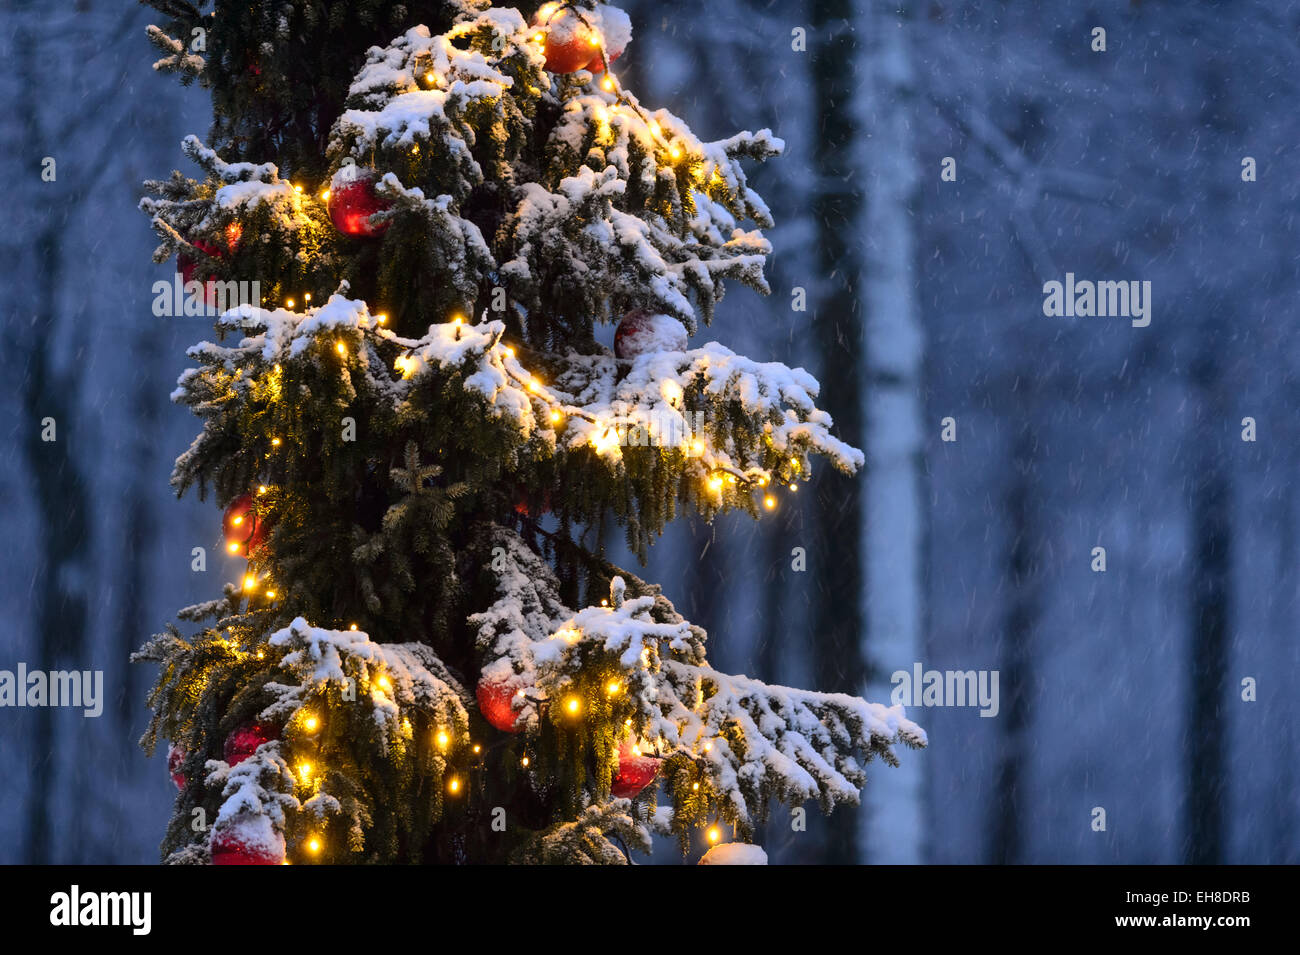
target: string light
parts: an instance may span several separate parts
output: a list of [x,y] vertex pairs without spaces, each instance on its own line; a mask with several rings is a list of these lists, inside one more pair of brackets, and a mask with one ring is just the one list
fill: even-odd
[[309,851],[313,853],[319,853],[321,848],[321,844],[318,838],[313,837],[309,840],[308,845]]
[[305,762],[298,765],[298,771],[303,782],[306,783],[310,780],[312,773],[312,767],[310,763]]
[[611,680],[606,689],[609,695],[614,695],[621,691],[621,684],[615,680]]
[[282,442],[280,438],[276,437],[277,438],[273,438],[271,442],[272,446],[276,447],[280,446]]
[[716,825],[710,827],[706,833],[708,841],[712,844],[718,843],[721,838],[721,831]]
[[243,580],[243,590],[251,593],[256,587],[256,576],[253,574],[247,574]]
[[274,599],[276,595],[275,591],[271,590],[267,590],[266,596],[270,599]]
[[229,552],[233,554],[238,552],[241,546],[238,542],[230,542],[227,546]]
[[358,625],[355,623],[351,623],[349,627],[350,631],[355,631],[358,629]]
[[694,791],[698,791],[699,789],[699,783],[695,781],[692,785],[692,790]]
[[472,748],[473,753],[478,754],[480,753],[482,748],[480,744],[474,744]]
[[263,649],[258,649],[256,656],[257,660],[261,660],[265,658],[265,653]]
[[563,414],[558,410],[552,410],[550,414],[550,419],[553,424],[559,424],[563,418]]
[[335,347],[336,351],[342,356],[347,356],[347,348],[346,344],[342,341],[337,341]]
[[581,705],[580,700],[575,696],[569,696],[565,702],[565,706],[570,714],[575,715],[580,711]]
[[374,316],[378,324],[381,325],[385,325],[388,319],[386,313],[381,313]]
[[320,193],[320,197],[321,201],[328,202],[330,197],[331,193],[329,189],[325,189]]
[[790,483],[789,489],[792,493],[797,492],[798,488],[794,483]]
[[764,497],[764,506],[769,510],[775,509],[776,501],[775,497],[769,494]]
[[713,745],[711,741],[706,741],[703,748],[705,752],[710,752]]
[[449,782],[448,787],[449,791],[454,794],[458,793],[460,788],[460,780],[456,777],[452,777]]
[[312,298],[311,294],[309,293],[304,293],[304,301],[306,302],[310,302]]
[[290,309],[294,308],[295,304],[294,299],[290,298],[286,300],[286,307]]
[[386,675],[381,675],[377,681],[379,685],[383,690],[388,691],[392,688],[391,682]]
[[445,749],[449,743],[449,739],[448,735],[444,730],[440,730],[437,734],[436,741],[437,746],[441,749]]
[[613,92],[615,89],[615,84],[611,75],[607,71],[601,82],[601,87],[607,92]]
[[528,767],[530,762],[529,757],[525,756],[521,760],[521,766]]
[[719,476],[714,476],[709,481],[709,486],[713,491],[718,491],[722,488],[723,482],[722,478]]
[[304,721],[303,725],[307,732],[315,732],[320,724],[316,716],[308,716]]
[[295,193],[303,193],[303,187],[299,184],[295,184],[293,187]]
[[260,495],[267,493],[268,488],[264,485],[260,485],[257,492]]

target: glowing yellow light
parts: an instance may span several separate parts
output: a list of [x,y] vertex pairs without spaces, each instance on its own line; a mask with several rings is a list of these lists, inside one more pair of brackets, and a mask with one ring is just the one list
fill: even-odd
[[707,839],[712,844],[718,843],[721,838],[721,830],[716,826],[711,826],[707,832]]
[[525,691],[523,688],[519,688],[515,695],[518,697],[522,697],[525,695]]
[[592,34],[589,39],[589,43],[592,47],[596,47],[600,46],[600,39],[598,35]]
[[319,725],[318,719],[314,716],[308,716],[304,721],[304,727],[307,732],[315,732]]
[[355,631],[358,629],[358,625],[355,623],[351,623],[349,627],[350,631]]
[[532,40],[538,43],[544,43],[546,38],[545,34],[542,32],[538,32],[533,35]]
[[419,151],[419,144],[413,144],[411,150],[411,155],[418,155]]
[[712,748],[712,741],[707,741],[703,748],[705,752],[710,752]]
[[770,510],[776,507],[776,501],[775,497],[771,495],[767,495],[764,499],[764,507]]
[[320,199],[328,203],[331,193],[329,189],[324,189],[320,194]]
[[791,464],[793,469],[797,471],[800,469],[801,465],[799,458],[791,458]]
[[268,488],[264,485],[260,485],[257,492],[260,495],[267,493]]
[[310,780],[312,773],[312,767],[310,763],[305,762],[298,765],[298,770],[300,777],[304,783]]
[[417,368],[417,364],[415,360],[407,356],[399,356],[395,361],[395,368],[406,378],[411,376]]
[[426,82],[433,86],[436,80],[436,75],[432,72],[426,73],[424,78]]
[[673,160],[677,160],[681,158],[682,153],[679,147],[673,145],[670,149],[670,156]]
[[339,340],[336,344],[335,348],[338,353],[345,356],[347,355],[347,348],[345,343]]
[[615,87],[614,81],[610,74],[606,73],[601,83],[601,86],[605,91],[610,92],[614,91]]
[[699,783],[695,782],[694,784],[693,782],[692,788],[694,791],[698,791],[699,787]]
[[290,298],[286,300],[286,307],[292,309],[295,305],[294,299]]
[[295,193],[300,193],[303,191],[303,187],[299,184],[295,184],[293,187]]
[[530,762],[529,758],[526,756],[521,759],[521,765],[526,768]]
[[598,123],[603,124],[607,122],[608,116],[607,112],[603,106],[597,106],[594,111],[594,116]]
[[797,492],[798,489],[796,485],[792,483],[789,487],[790,492]]
[[374,316],[378,324],[382,325],[387,322],[387,314],[381,313]]
[[239,526],[243,521],[243,515],[237,515],[232,520],[232,525]]
[[381,688],[386,691],[391,690],[392,687],[391,682],[386,675],[381,675],[378,679],[378,683]]
[[565,706],[570,714],[576,714],[579,712],[581,705],[580,700],[575,696],[570,696],[565,702]]
[[321,848],[321,842],[316,838],[314,837],[309,840],[308,845],[309,850],[313,853],[318,853]]
[[704,450],[704,446],[703,442],[699,440],[694,440],[690,446],[692,454],[698,455],[702,454]]
[[232,542],[228,544],[228,551],[233,554],[239,552],[241,545],[238,543]]
[[607,686],[607,693],[610,695],[616,695],[621,689],[621,684],[615,680],[611,680]]
[[255,590],[257,581],[256,580],[256,576],[252,574],[247,574],[243,580],[243,589],[250,592]]
[[267,590],[266,596],[271,599],[274,599],[276,595],[275,591],[271,590]]
[[281,439],[277,438],[273,438],[271,442],[272,446],[277,447],[281,445]]
[[513,358],[515,355],[514,349],[508,346],[503,349],[503,351],[506,357]]
[[562,413],[558,410],[552,410],[550,414],[550,421],[555,424],[561,423],[563,417]]
[[637,756],[641,756],[641,750],[639,744],[634,744],[631,748],[632,755]]
[[625,726],[629,727],[631,726],[633,722],[632,718],[628,717],[625,721]]
[[448,785],[449,791],[454,794],[459,792],[460,786],[460,781],[457,777],[452,777]]
[[474,744],[472,751],[476,754],[481,752],[481,744]]
[[723,484],[722,477],[716,476],[709,480],[709,486],[712,490],[717,491],[721,489]]
[[256,654],[257,659],[261,660],[265,658],[265,652],[261,649],[259,649]]
[[440,730],[436,736],[436,743],[438,747],[444,749],[448,746],[450,739],[448,735],[445,731]]
[[602,599],[601,602],[601,606],[604,607],[608,607],[608,600],[606,599]]

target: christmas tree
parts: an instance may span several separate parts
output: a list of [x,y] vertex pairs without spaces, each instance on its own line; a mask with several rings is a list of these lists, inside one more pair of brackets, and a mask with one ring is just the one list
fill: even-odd
[[[219,341],[197,343],[173,398],[202,418],[202,431],[175,463],[173,487],[214,496],[225,509],[224,544],[248,569],[215,600],[181,610],[180,621],[136,654],[160,667],[145,748],[165,743],[179,793],[162,852],[168,863],[626,862],[656,834],[746,843],[772,803],[857,804],[870,759],[895,763],[894,745],[924,746],[925,734],[896,708],[719,673],[707,663],[705,633],[682,618],[657,588],[607,560],[600,542],[615,523],[638,558],[681,509],[707,520],[731,508],[759,517],[806,481],[815,455],[851,475],[863,455],[836,438],[806,371],[750,360],[714,342],[690,347],[732,279],[763,293],[769,210],[748,185],[741,161],[775,157],[783,144],[767,130],[705,143],[671,112],[644,108],[609,69],[632,39],[625,13],[598,2],[497,9],[477,0],[285,0],[214,4],[148,0],[170,19],[149,32],[163,56],[154,66],[211,90],[215,117],[208,144],[189,136],[182,147],[203,175],[152,182],[143,205],[161,239],[155,260],[179,259],[188,307],[212,309]],[[761,851],[719,847],[709,861],[752,861]],[[617,323],[612,355],[595,331]],[[255,300],[236,297],[255,280]]]

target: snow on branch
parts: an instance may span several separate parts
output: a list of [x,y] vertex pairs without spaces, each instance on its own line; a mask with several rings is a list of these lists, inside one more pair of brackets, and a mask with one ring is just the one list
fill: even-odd
[[705,633],[684,620],[659,593],[628,596],[625,581],[614,577],[608,604],[565,614],[555,576],[513,531],[493,526],[486,543],[505,552],[497,582],[499,599],[486,611],[469,619],[477,634],[485,678],[520,688],[516,705],[524,729],[537,731],[539,709],[558,697],[593,659],[617,662],[636,712],[630,719],[644,751],[691,762],[716,795],[720,810],[729,820],[747,828],[761,818],[769,798],[792,804],[815,798],[826,811],[841,803],[856,804],[866,779],[865,765],[875,757],[897,766],[894,745],[926,746],[925,731],[906,718],[903,706],[885,706],[845,694],[821,693],[767,684],[714,670],[705,660]]

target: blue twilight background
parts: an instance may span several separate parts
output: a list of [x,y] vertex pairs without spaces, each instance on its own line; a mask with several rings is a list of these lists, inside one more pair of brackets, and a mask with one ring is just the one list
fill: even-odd
[[[913,668],[998,670],[1001,708],[993,719],[967,708],[909,710],[930,734],[930,749],[873,771],[866,804],[793,832],[782,809],[759,837],[776,862],[1300,862],[1300,649],[1294,624],[1300,576],[1297,292],[1300,6],[1285,2],[1125,3],[837,0],[673,2],[626,2],[637,32],[617,71],[647,105],[669,107],[708,139],[767,126],[787,141],[787,154],[753,173],[777,218],[768,299],[737,288],[702,337],[818,373],[841,435],[868,451],[869,472],[851,479],[821,469],[813,486],[760,521],[678,522],[640,572],[711,633],[715,665],[794,685],[887,695],[889,673]],[[174,794],[162,762],[138,750],[151,671],[126,664],[127,654],[183,605],[213,596],[238,570],[221,556],[216,506],[172,497],[166,478],[197,423],[167,400],[189,344],[211,334],[203,320],[153,318],[150,285],[174,270],[149,261],[155,239],[136,206],[141,180],[187,166],[178,141],[209,124],[205,93],[152,73],[147,10],[120,0],[4,2],[0,18],[4,209],[0,475],[6,545],[0,560],[0,667],[104,669],[107,702],[98,720],[70,711],[0,709],[0,862],[153,862]],[[1151,281],[1153,321],[1044,317],[1042,285],[1069,272],[1082,279]],[[192,546],[213,555],[207,574],[189,571]],[[58,442],[39,442],[40,419],[57,418]],[[44,156],[57,160],[57,181],[41,181]],[[1243,157],[1254,157],[1258,181],[1242,181]],[[940,181],[943,158],[955,159],[956,181]],[[806,550],[808,571],[791,569],[794,547]],[[1257,701],[1242,701],[1243,679],[1257,680]],[[1254,418],[1258,440],[1242,441],[1244,417]],[[1091,570],[1097,546],[1106,548],[1106,572]],[[1095,26],[1106,29],[1106,51],[1093,51]],[[1093,831],[1094,807],[1106,810],[1106,831]],[[940,440],[948,416],[957,440]]]

